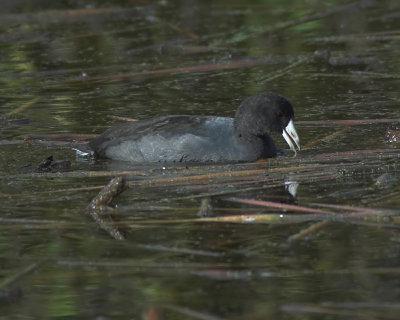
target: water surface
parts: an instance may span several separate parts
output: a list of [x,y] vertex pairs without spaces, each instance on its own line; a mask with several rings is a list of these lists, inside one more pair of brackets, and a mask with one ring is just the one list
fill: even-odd
[[[399,263],[400,259],[398,156],[396,144],[384,140],[389,123],[375,123],[377,119],[399,119],[399,70],[400,7],[397,1],[251,1],[91,1],[3,1],[0,19],[0,196],[1,200],[0,233],[0,319],[68,318],[91,319],[327,319],[397,319],[399,312]],[[286,155],[268,163],[229,165],[184,166],[164,164],[137,166],[104,162],[78,161],[70,147],[45,138],[25,140],[28,136],[58,134],[97,134],[122,121],[111,116],[139,118],[178,113],[233,116],[242,98],[264,90],[274,91],[288,98],[294,106],[298,132],[304,148],[295,160],[287,149]],[[85,213],[85,207],[111,177],[92,174],[111,171],[132,170],[131,187],[113,201],[118,206],[117,229],[126,236],[124,241],[116,240]],[[277,202],[315,208],[315,204],[353,206],[323,209],[326,214],[316,214],[234,202],[228,197]],[[275,218],[264,222],[248,218],[246,223],[197,218],[203,195],[209,195],[213,217],[267,215]],[[71,162],[71,168],[63,172],[33,173],[34,169],[49,155]],[[373,120],[365,125],[326,124],[316,120]],[[321,157],[317,155],[355,150],[355,157]],[[284,181],[299,182],[295,197],[286,191]],[[386,171],[390,178],[379,188],[375,186],[376,179]],[[284,139],[276,135],[276,144],[286,149]],[[178,180],[185,176],[202,176],[196,180]],[[385,150],[363,154],[359,150]],[[311,166],[306,174],[303,165]]]

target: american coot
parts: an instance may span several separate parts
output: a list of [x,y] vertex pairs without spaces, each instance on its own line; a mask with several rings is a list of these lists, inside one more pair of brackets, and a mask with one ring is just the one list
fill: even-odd
[[246,98],[240,105],[234,118],[213,116],[175,115],[158,117],[122,124],[109,129],[88,144],[95,156],[134,162],[221,162],[254,161],[258,159],[276,156],[277,150],[269,134],[275,132],[282,134],[291,149],[296,153],[296,147],[300,150],[299,138],[293,124],[294,111],[291,105],[285,98],[270,92],[264,92]]

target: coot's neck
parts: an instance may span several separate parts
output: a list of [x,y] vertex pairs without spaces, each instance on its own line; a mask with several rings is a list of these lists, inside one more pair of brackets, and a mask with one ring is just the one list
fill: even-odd
[[265,134],[261,136],[251,135],[253,134],[243,134],[239,132],[234,127],[234,140],[236,145],[239,149],[246,150],[251,150],[252,155],[255,155],[255,159],[262,158],[266,158],[275,157],[277,154],[277,150],[274,143],[272,139],[269,135]]
[[263,140],[265,136],[268,136],[267,132],[270,130],[265,130],[265,128],[260,129],[260,124],[252,119],[248,119],[248,112],[240,114],[241,110],[241,106],[237,112],[235,117],[233,121],[233,132],[236,139],[240,142],[247,143],[245,142]]

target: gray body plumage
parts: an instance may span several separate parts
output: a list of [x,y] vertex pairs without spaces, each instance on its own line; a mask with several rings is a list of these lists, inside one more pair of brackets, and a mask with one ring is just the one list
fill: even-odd
[[98,157],[134,162],[210,162],[251,161],[262,157],[271,157],[276,155],[275,147],[271,139],[259,138],[260,142],[255,146],[254,144],[238,143],[242,139],[234,135],[233,118],[208,116],[177,116],[161,117],[126,123],[109,129],[100,136],[88,144]]

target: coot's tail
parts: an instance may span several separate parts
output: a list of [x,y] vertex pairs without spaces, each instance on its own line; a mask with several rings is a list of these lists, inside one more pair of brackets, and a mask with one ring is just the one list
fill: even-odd
[[76,144],[71,148],[75,151],[77,160],[81,160],[85,161],[90,160],[94,158],[94,152],[90,147],[88,143],[79,143],[81,144]]

